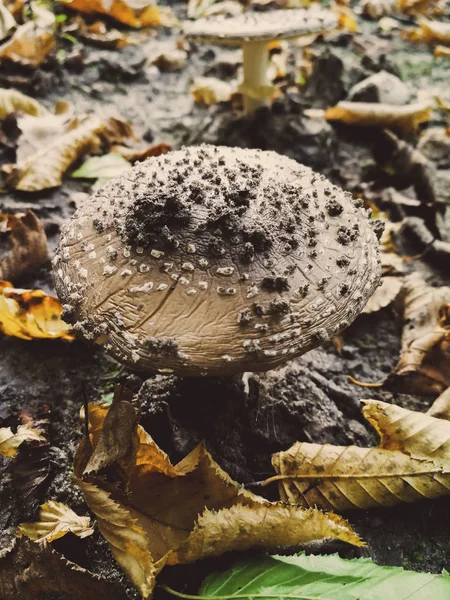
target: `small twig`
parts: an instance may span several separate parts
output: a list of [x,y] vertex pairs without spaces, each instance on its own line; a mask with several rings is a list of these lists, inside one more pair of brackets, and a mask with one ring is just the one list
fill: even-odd
[[361,387],[374,388],[382,387],[384,383],[385,382],[377,382],[373,383],[367,382],[362,382],[356,379],[350,375],[348,375],[348,380],[352,383],[356,385]]

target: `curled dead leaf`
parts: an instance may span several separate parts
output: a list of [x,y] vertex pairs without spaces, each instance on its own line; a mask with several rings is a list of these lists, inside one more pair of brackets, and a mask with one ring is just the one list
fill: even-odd
[[47,245],[47,238],[43,227],[40,221],[32,211],[27,211],[27,213],[15,215],[0,214],[0,231],[5,231],[9,232],[8,242],[10,247],[10,251],[0,262],[0,277],[5,280],[16,280],[31,273],[48,261],[50,257]]
[[445,419],[450,421],[450,387],[449,387],[440,394],[438,398],[434,401],[432,405],[427,412],[428,415],[433,417]]
[[41,505],[40,510],[39,521],[21,524],[18,529],[17,535],[21,536],[23,535],[36,542],[45,541],[49,543],[64,536],[68,533],[72,533],[82,538],[92,535],[94,531],[90,524],[90,518],[77,515],[74,511],[64,504],[56,501],[51,500]]
[[330,108],[325,111],[325,119],[332,121],[339,121],[349,125],[366,126],[373,126],[393,129],[406,133],[415,130],[420,123],[425,122],[429,120],[432,112],[431,106],[427,103],[419,102],[403,106],[387,104],[342,101],[335,106]]
[[450,58],[450,48],[447,47],[442,45],[437,45],[434,50],[434,54],[435,58],[439,58],[442,57],[446,58]]
[[19,425],[15,434],[10,427],[0,428],[0,455],[10,458],[16,456],[19,446],[26,441],[43,441],[44,439],[40,432],[36,429],[31,428],[27,425]]
[[161,143],[153,146],[145,146],[144,148],[136,147],[130,147],[122,145],[115,145],[111,147],[111,152],[116,152],[132,164],[142,161],[150,157],[154,157],[166,154],[172,150],[171,146],[165,143]]
[[376,312],[390,305],[399,295],[403,286],[402,278],[391,276],[387,276],[382,278],[380,286],[374,292],[363,310],[363,313],[368,314]]
[[345,447],[296,442],[289,450],[274,455],[272,462],[277,475],[267,481],[279,481],[280,497],[284,500],[306,506],[316,506],[328,509],[332,508],[342,511],[358,508],[363,509],[380,506],[390,506],[403,502],[413,502],[429,498],[436,498],[450,493],[450,477],[448,459],[450,444],[450,422],[382,402],[369,400],[364,403],[363,414],[380,435],[380,444],[377,448]]
[[2,89],[0,91],[0,119],[3,119],[10,114],[16,112],[22,112],[30,115],[42,117],[49,114],[49,111],[42,105],[34,99],[14,89]]
[[172,12],[169,8],[157,6],[153,0],[72,0],[70,4],[70,8],[76,11],[89,14],[95,13],[108,16],[123,24],[136,28],[162,25],[171,26],[176,23]]
[[[361,541],[346,522],[335,515],[322,513],[316,509],[305,510],[270,502],[239,487],[214,461],[203,445],[197,447],[177,465],[173,466],[167,457],[140,426],[135,429],[125,454],[120,460],[108,466],[108,477],[82,476],[83,472],[100,442],[108,408],[98,405],[89,405],[90,441],[84,440],[78,450],[75,460],[75,476],[88,504],[97,517],[99,529],[109,544],[113,555],[145,598],[149,598],[155,583],[155,577],[166,564],[173,565],[183,562],[190,562],[232,550],[285,546],[297,546],[303,542],[330,536],[361,546]],[[112,481],[122,481],[127,492],[122,492]]]
[[404,279],[404,326],[402,338],[402,347],[400,359],[394,371],[388,378],[386,382],[392,388],[407,393],[437,393],[441,392],[450,385],[450,319],[448,318],[450,302],[450,287],[443,287],[435,288],[428,285],[417,275],[411,275]]
[[17,26],[17,24],[13,16],[6,6],[0,1],[0,40],[2,40],[10,34]]
[[67,340],[73,340],[74,336],[71,332],[69,326],[61,320],[62,307],[57,299],[47,295],[41,290],[14,289],[8,281],[0,281],[0,332],[7,335],[27,340],[36,339],[52,339],[59,338]]
[[10,547],[0,551],[0,597],[4,600],[35,600],[44,596],[49,597],[63,597],[67,600],[85,600],[90,597],[99,600],[127,600],[127,595],[119,585],[102,578],[68,560],[45,542],[34,542],[25,538],[15,539]]
[[412,40],[432,44],[438,43],[444,46],[450,46],[450,23],[430,20],[424,19],[419,20],[419,29],[416,29],[407,36]]

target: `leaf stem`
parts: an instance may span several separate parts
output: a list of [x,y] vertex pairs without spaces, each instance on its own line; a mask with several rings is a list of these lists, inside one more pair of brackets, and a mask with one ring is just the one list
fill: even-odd
[[327,598],[320,596],[311,596],[281,593],[259,594],[255,594],[251,593],[243,594],[217,595],[192,595],[183,593],[173,589],[166,585],[157,585],[162,589],[173,595],[186,600],[214,600],[247,599],[251,600],[254,599],[258,599],[277,598],[282,599],[305,600],[328,600]]

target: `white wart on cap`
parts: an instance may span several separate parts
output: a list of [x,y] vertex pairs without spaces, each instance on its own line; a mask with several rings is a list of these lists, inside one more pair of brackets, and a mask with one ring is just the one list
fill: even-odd
[[184,29],[187,39],[199,42],[226,45],[243,46],[243,62],[244,78],[239,90],[244,96],[246,113],[250,114],[260,107],[268,105],[273,88],[267,78],[267,74],[269,55],[269,45],[271,41],[294,38],[307,34],[324,32],[337,26],[337,18],[331,11],[316,9],[291,9],[263,12],[249,12],[233,17],[219,17],[199,20],[194,22],[185,22]]
[[173,372],[179,375],[218,375],[272,369],[326,341],[344,329],[360,313],[379,281],[378,243],[372,224],[350,196],[310,169],[274,152],[223,147],[203,146],[183,149],[139,164],[98,190],[77,212],[64,228],[53,266],[57,291],[76,329],[89,339],[101,339],[114,358],[134,369],[149,372]]

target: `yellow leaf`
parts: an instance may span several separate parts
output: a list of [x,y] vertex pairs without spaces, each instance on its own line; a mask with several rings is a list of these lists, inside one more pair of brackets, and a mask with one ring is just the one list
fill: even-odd
[[108,16],[124,24],[137,28],[160,25],[170,26],[176,22],[170,9],[158,6],[151,0],[72,0],[69,7],[74,10],[89,14],[96,13]]
[[31,273],[46,262],[50,257],[47,245],[47,238],[43,227],[40,221],[32,211],[27,211],[27,213],[15,215],[5,214],[0,214],[0,230],[9,231],[9,237],[8,239],[10,250],[7,254],[0,262],[0,276],[2,279],[11,280],[19,279],[24,276]]
[[51,500],[41,505],[40,512],[40,522],[23,523],[18,527],[18,536],[24,535],[34,541],[39,542],[44,540],[50,543],[51,542],[62,537],[68,533],[72,533],[82,538],[92,535],[94,531],[90,524],[90,517],[81,517],[63,503]]
[[435,58],[439,58],[442,57],[446,58],[450,58],[450,48],[446,47],[442,45],[437,45],[434,50],[434,54]]
[[[202,444],[197,447],[177,465],[173,466],[167,457],[139,425],[131,436],[129,447],[134,449],[108,468],[106,476],[82,476],[85,466],[100,443],[103,424],[106,420],[107,408],[98,406],[89,406],[90,442],[85,441],[80,445],[75,460],[76,481],[84,493],[88,504],[97,517],[99,529],[109,544],[113,555],[146,599],[154,587],[156,574],[167,564],[173,565],[221,554],[226,551],[283,546],[296,546],[304,542],[331,536],[359,546],[363,544],[346,521],[335,515],[270,502],[241,488],[214,461]],[[115,485],[114,481],[122,481],[120,489]]]
[[32,98],[14,89],[0,89],[0,119],[3,119],[10,114],[18,111],[35,116],[44,116],[49,114],[49,111],[41,104]]
[[94,115],[85,119],[77,127],[54,139],[40,150],[16,165],[16,172],[11,181],[15,189],[28,192],[41,190],[61,185],[63,175],[73,162],[85,154],[97,150],[102,137],[107,138],[111,136],[118,141],[131,134],[131,130],[129,126],[115,119],[105,119]]
[[405,133],[412,131],[421,123],[429,120],[432,112],[431,106],[427,103],[417,103],[403,106],[377,103],[370,103],[342,101],[335,106],[330,108],[325,111],[325,119],[332,121],[339,121],[350,125],[365,126],[374,126],[399,130]]
[[388,383],[398,391],[417,393],[437,393],[441,392],[450,385],[450,287],[443,287],[435,288],[428,285],[418,275],[411,275],[405,279],[404,288],[405,295],[404,302],[404,326],[402,338],[402,347],[400,359],[394,371],[388,378]]
[[200,77],[194,78],[190,91],[196,102],[202,104],[209,106],[221,102],[227,102],[231,100],[233,94],[237,91],[236,86],[228,82],[223,81],[214,77]]
[[450,45],[450,23],[421,19],[419,22],[420,29],[414,31],[412,39],[414,40],[432,44],[437,43],[447,46]]
[[429,498],[437,498],[450,493],[450,478],[448,456],[450,445],[450,422],[378,401],[366,401],[363,410],[364,417],[375,427],[381,438],[380,444],[377,448],[345,447],[298,442],[288,450],[274,455],[272,461],[277,476],[267,481],[278,480],[281,499],[309,506],[315,506],[342,511],[357,508],[364,509],[380,506],[391,506],[401,502],[413,502]]
[[15,435],[9,427],[4,428],[0,428],[0,455],[11,458],[17,454],[18,447],[25,441],[44,441],[45,439],[38,430],[30,428],[26,425],[20,425],[17,429]]
[[41,290],[14,289],[9,282],[0,280],[0,330],[3,334],[28,340],[35,339],[48,339],[61,338],[67,340],[75,339],[69,327],[60,317],[62,310],[60,303],[56,298],[47,295]]
[[358,29],[358,25],[356,16],[354,12],[347,6],[342,5],[335,3],[332,8],[338,19],[338,24],[339,28],[343,29],[350,32],[356,32]]

